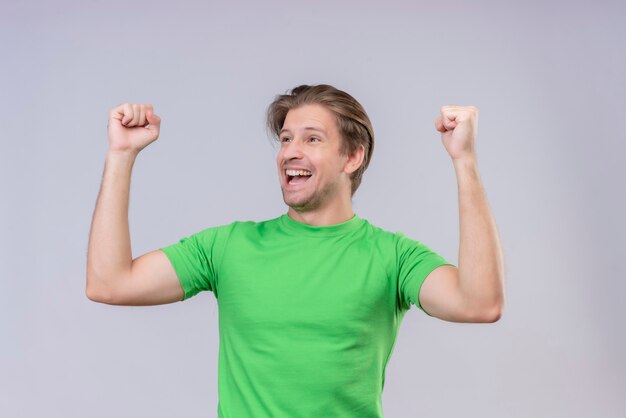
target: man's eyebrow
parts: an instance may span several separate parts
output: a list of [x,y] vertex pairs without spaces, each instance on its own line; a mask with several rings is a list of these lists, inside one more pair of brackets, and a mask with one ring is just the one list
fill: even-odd
[[[302,129],[308,131],[316,131],[326,135],[326,133],[323,129],[315,127],[306,127]],[[289,129],[285,128],[282,128],[279,133],[279,135],[283,133],[284,132],[290,132]]]

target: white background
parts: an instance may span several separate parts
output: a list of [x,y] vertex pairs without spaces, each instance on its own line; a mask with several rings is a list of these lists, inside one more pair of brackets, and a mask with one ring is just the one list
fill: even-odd
[[129,217],[134,257],[171,243],[202,229],[236,220],[263,220],[285,213],[274,165],[275,150],[264,131],[264,111],[274,96],[300,84],[329,83],[352,94],[365,106],[377,133],[374,159],[354,200],[355,212],[376,225],[424,242],[453,262],[458,263],[458,211],[455,172],[433,124],[442,104],[474,105],[481,109],[477,145],[479,167],[501,236],[505,256],[507,301],[503,317],[496,324],[454,324],[430,318],[414,307],[405,317],[388,369],[383,398],[385,417],[626,417],[626,340],[624,242],[626,206],[624,188],[626,83],[626,8],[618,1],[532,3],[379,1],[248,2],[82,1],[1,1],[0,6],[0,339],[0,414],[4,417],[216,417],[217,405],[217,303],[212,293],[203,293],[183,303],[152,307],[115,307],[91,302],[84,295],[87,241],[107,148],[106,129],[108,109],[124,102],[152,103],[163,121],[160,139],[142,152],[134,168]]

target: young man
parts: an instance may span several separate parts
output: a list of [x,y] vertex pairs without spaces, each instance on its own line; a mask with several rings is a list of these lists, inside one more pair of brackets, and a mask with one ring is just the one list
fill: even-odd
[[158,138],[160,121],[150,105],[122,105],[109,112],[109,147],[101,189],[94,214],[87,260],[87,297],[98,302],[126,305],[152,305],[180,301],[208,289],[218,299],[220,340],[218,417],[383,417],[381,400],[387,366],[402,318],[413,303],[432,317],[459,322],[493,322],[499,319],[503,306],[503,263],[498,237],[478,172],[474,148],[479,110],[473,107],[443,106],[435,124],[457,173],[461,231],[458,269],[421,242],[382,230],[354,214],[350,201],[371,158],[374,142],[372,126],[362,106],[350,95],[329,85],[299,86],[287,94],[278,96],[268,109],[268,126],[281,144],[276,163],[287,214],[265,222],[241,222],[205,229],[174,244],[132,259],[127,214],[131,169],[139,151]]

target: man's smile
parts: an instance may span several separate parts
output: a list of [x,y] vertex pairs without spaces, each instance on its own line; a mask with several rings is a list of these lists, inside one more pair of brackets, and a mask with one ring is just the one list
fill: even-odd
[[290,185],[302,184],[308,181],[308,180],[312,175],[311,171],[300,169],[285,169],[286,183]]

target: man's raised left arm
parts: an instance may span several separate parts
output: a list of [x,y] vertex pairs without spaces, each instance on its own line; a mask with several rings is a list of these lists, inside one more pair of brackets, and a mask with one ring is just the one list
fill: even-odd
[[420,303],[426,312],[435,317],[452,322],[496,322],[501,316],[504,304],[504,276],[503,257],[496,224],[487,201],[486,194],[479,174],[475,151],[478,117],[478,109],[474,107],[442,106],[440,115],[435,122],[436,129],[440,132],[443,144],[452,159],[457,178],[460,225],[460,236],[458,268],[449,265],[438,267],[430,273],[420,290]]

